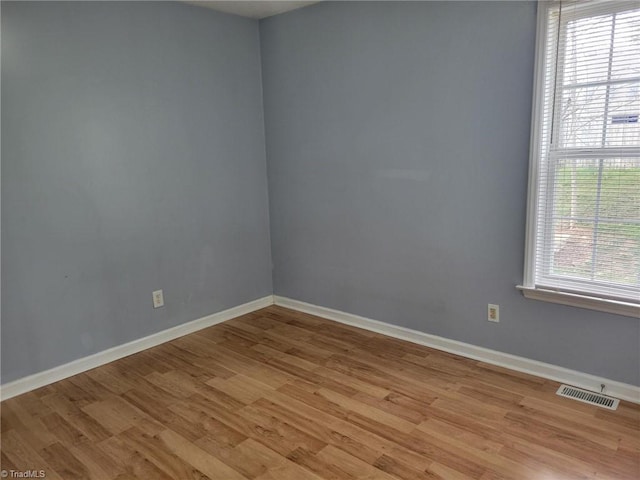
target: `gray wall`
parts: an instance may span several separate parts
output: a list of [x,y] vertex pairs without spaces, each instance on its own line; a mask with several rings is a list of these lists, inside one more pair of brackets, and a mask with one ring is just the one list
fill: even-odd
[[[265,104],[275,293],[438,335],[634,384],[640,385],[640,322],[636,319],[523,299],[514,286],[522,281],[528,158],[536,16],[535,4],[519,2],[413,3],[322,3],[260,22]],[[501,324],[487,323],[487,303],[500,303]]]
[[[2,1],[2,380],[3,383],[272,293],[266,172],[262,108],[258,22],[183,4],[111,2],[15,3]],[[151,291],[164,288],[166,307],[153,311]]]

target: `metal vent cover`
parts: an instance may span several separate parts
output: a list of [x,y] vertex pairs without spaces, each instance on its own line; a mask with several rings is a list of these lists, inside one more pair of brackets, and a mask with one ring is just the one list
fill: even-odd
[[557,395],[569,398],[589,404],[612,410],[616,410],[620,400],[602,394],[563,384],[559,388],[556,393]]

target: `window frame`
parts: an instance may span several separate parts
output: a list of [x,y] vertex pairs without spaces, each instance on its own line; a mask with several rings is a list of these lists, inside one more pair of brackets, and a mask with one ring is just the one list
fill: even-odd
[[[516,287],[528,298],[640,318],[640,298],[638,303],[597,293],[592,289],[586,288],[582,290],[574,287],[581,282],[569,282],[563,289],[536,285],[536,257],[544,256],[547,252],[537,252],[537,235],[544,218],[538,217],[541,198],[539,194],[542,163],[542,155],[549,146],[543,144],[545,137],[553,132],[543,132],[545,117],[545,105],[547,81],[547,60],[551,58],[557,64],[563,59],[557,59],[557,55],[549,56],[548,47],[556,44],[557,40],[550,43],[548,38],[550,10],[559,7],[559,0],[538,1],[534,80],[531,130],[525,244],[524,275],[523,284]],[[588,12],[581,12],[574,2],[562,2],[572,6],[573,10],[563,23],[582,17],[608,13],[628,8],[628,2],[597,2],[590,2]],[[551,96],[556,89],[559,72],[555,65],[551,88]],[[559,22],[556,28],[558,33],[562,30],[563,24]],[[552,121],[552,129],[558,128],[557,123]],[[552,106],[550,115],[557,115]],[[552,190],[546,189],[546,195],[552,194]],[[560,281],[555,285],[560,285],[564,282]]]

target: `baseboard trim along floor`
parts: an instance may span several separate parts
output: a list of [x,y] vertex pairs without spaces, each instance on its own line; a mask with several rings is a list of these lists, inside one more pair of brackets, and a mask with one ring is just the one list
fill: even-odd
[[100,366],[180,337],[197,331],[255,311],[273,304],[273,295],[265,297],[164,330],[156,333],[97,353],[53,368],[48,370],[24,377],[0,386],[0,399],[5,400]]
[[352,314],[280,296],[274,296],[274,304],[280,306],[383,334],[388,336],[426,346],[490,364],[533,375],[593,391],[600,392],[600,384],[606,384],[606,390],[602,393],[620,399],[640,404],[640,387],[608,379],[550,364],[469,344],[386,323]]
[[0,387],[0,399],[5,400],[108,363],[177,338],[274,304],[283,307],[386,335],[395,338],[426,346],[490,364],[533,375],[593,391],[600,391],[600,384],[606,384],[606,395],[640,404],[640,387],[600,377],[542,362],[473,345],[382,322],[352,314],[284,297],[270,295],[151,335],[71,362],[66,364],[7,383]]

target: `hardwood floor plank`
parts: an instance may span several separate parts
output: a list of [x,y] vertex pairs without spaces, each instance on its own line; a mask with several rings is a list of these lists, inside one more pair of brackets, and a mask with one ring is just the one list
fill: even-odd
[[[116,478],[121,479],[138,479],[142,480],[147,479],[172,480],[172,477],[159,468],[142,454],[127,444],[119,437],[112,437],[99,444],[101,450],[107,454],[118,466],[122,471]],[[93,474],[90,478],[100,478]]]
[[[111,435],[106,429],[79,408],[84,402],[80,402],[76,405],[77,399],[70,399],[65,395],[61,393],[46,396],[41,403],[47,405],[52,410],[58,414],[70,425],[91,441],[100,441],[107,438]],[[53,413],[43,416],[43,421]],[[47,425],[50,431],[53,429]]]
[[183,460],[171,450],[158,435],[150,435],[140,430],[136,427],[133,427],[117,435],[128,448],[138,453],[170,477],[175,479],[196,480],[215,480],[206,475],[194,465]]
[[209,454],[192,443],[171,430],[164,430],[159,436],[166,448],[184,461],[188,465],[192,466],[212,479],[221,478],[232,480],[246,480],[246,477],[213,456]]
[[533,469],[540,473],[544,472],[548,476],[554,475],[559,476],[561,473],[561,478],[594,478],[595,473],[586,462],[555,451],[555,450],[518,439],[514,437],[511,441],[507,439],[501,450],[501,454]]
[[143,418],[149,418],[146,414],[119,396],[110,396],[104,400],[93,403],[82,408],[83,411],[97,421],[100,425],[113,434],[117,434],[129,429],[132,425],[136,425]]
[[209,380],[206,384],[222,392],[224,392],[245,405],[254,402],[263,396],[263,390],[272,388],[268,385],[241,374],[237,374],[230,378],[226,379],[216,378]]
[[315,452],[325,447],[326,443],[303,431],[292,425],[288,422],[273,416],[267,414],[257,406],[251,404],[237,412],[244,418],[253,422],[257,426],[257,430],[263,438],[270,438],[270,443],[265,443],[269,448],[283,452],[285,457],[292,451],[300,447],[310,451]]
[[5,454],[4,452],[0,452],[0,467],[2,470],[6,470],[8,471],[13,470],[17,470],[18,468]]
[[[525,465],[521,464],[501,455],[500,452],[494,452],[493,449],[485,449],[480,445],[474,444],[447,434],[442,434],[433,430],[427,430],[424,427],[413,433],[423,441],[429,444],[434,444],[446,451],[464,458],[473,465],[476,465],[486,470],[495,469],[506,473],[515,478],[530,479],[536,479],[540,469],[530,468]],[[444,461],[440,457],[439,462],[451,468],[457,468],[449,462]],[[474,476],[476,472],[465,471],[458,469],[464,473]]]
[[444,479],[449,480],[470,480],[473,478],[456,470],[450,468],[437,462],[433,462],[429,468],[429,472],[438,475]]
[[358,479],[383,480],[396,480],[396,478],[388,473],[343,451],[329,444],[315,456],[324,462],[335,465],[352,476]]
[[88,438],[81,432],[55,412],[43,417],[42,420],[47,429],[55,435],[60,442],[66,445],[74,445],[88,441]]
[[[87,466],[81,463],[66,447],[59,443],[55,443],[41,450],[41,455],[61,478],[68,480],[83,480],[90,476]],[[45,468],[47,475],[49,470]]]
[[434,398],[438,398],[443,393],[442,389],[437,391],[434,388],[433,382],[425,381],[420,382],[403,375],[400,382],[398,372],[390,370],[388,372],[382,365],[378,366],[362,362],[360,356],[357,361],[345,355],[334,355],[325,363],[325,367],[333,369],[345,374],[353,376],[363,381],[366,381],[376,386],[400,393],[406,396],[422,402],[431,403]]
[[262,444],[250,438],[243,441],[234,446],[221,445],[214,437],[210,436],[200,440],[196,443],[226,464],[243,475],[248,478],[255,478],[265,474],[270,471],[274,471],[282,468],[287,462],[286,458]]
[[578,435],[567,432],[559,428],[546,425],[529,417],[509,414],[505,420],[509,423],[505,428],[505,432],[518,438],[526,440],[530,443],[535,443],[537,438],[545,438],[545,444],[551,449],[587,463],[594,458],[598,458],[601,469],[608,472],[615,472],[616,477],[622,477],[625,471],[629,471],[639,464],[633,460],[625,458],[595,443],[586,435]]
[[[7,459],[7,464],[2,463],[2,468],[9,470],[13,469],[22,471],[27,470],[45,471],[49,478],[59,479],[63,478],[54,470],[53,465],[47,461],[46,456],[42,454],[42,450],[36,450],[29,442],[22,438],[17,431],[12,430],[7,432],[2,432],[2,459]],[[53,443],[43,448],[48,448],[56,444]]]
[[257,365],[246,370],[243,374],[268,385],[272,388],[276,389],[288,383],[296,381],[296,377],[288,374],[270,366],[265,364],[266,365]]
[[91,445],[85,443],[68,447],[70,452],[81,464],[85,466],[87,471],[92,477],[106,479],[112,479],[124,473],[105,453]]
[[342,408],[350,412],[355,412],[387,426],[402,432],[408,433],[415,429],[417,425],[398,416],[389,413],[356,399],[350,398],[325,388],[322,388],[317,391],[317,394],[338,405]]
[[327,461],[308,451],[302,448],[298,448],[289,454],[287,458],[306,469],[309,470],[325,480],[352,480],[358,478],[341,468],[332,461],[331,460]]
[[373,466],[400,479],[407,480],[443,480],[443,477],[427,470],[419,470],[411,467],[398,461],[392,457],[387,455],[381,455],[373,464]]
[[326,414],[289,397],[276,392],[270,396],[270,400],[262,399],[255,404],[263,410],[283,421],[287,421],[297,428],[328,444],[332,444],[357,457],[371,463],[378,457],[381,451],[390,450],[390,445],[385,440],[348,423]]
[[503,446],[503,443],[489,439],[482,435],[477,434],[437,419],[432,418],[417,426],[418,429],[435,434],[435,435],[454,438],[470,445],[477,449],[487,452],[498,453]]
[[199,389],[197,393],[189,397],[189,399],[206,399],[207,402],[211,402],[229,411],[235,411],[245,406],[245,403],[238,400],[231,395],[230,392],[226,392],[207,384],[203,384]]
[[[313,407],[309,404],[279,392],[274,392],[270,398],[273,402],[262,400],[258,402],[261,407],[280,418],[287,419],[299,428],[313,434],[318,438],[372,465],[379,457],[383,453],[422,470],[426,469],[432,464],[432,459],[413,450],[367,430],[345,419],[339,418]],[[306,396],[307,402],[314,398]],[[305,394],[299,398],[305,400]]]
[[429,405],[416,402],[421,407],[402,405],[393,400],[397,398],[395,394],[390,394],[381,399],[362,393],[357,393],[352,399],[375,408],[396,417],[411,423],[415,426],[425,420],[425,416],[424,412]]
[[340,384],[356,390],[355,395],[363,394],[376,399],[384,399],[391,394],[390,390],[377,386],[361,380],[356,377],[345,374],[339,371],[324,367],[319,367],[314,370],[314,373]]
[[113,393],[119,395],[135,387],[135,383],[120,374],[117,368],[112,364],[108,364],[99,368],[93,369],[87,372],[87,375],[95,381],[99,383],[104,387],[108,389]]
[[[215,438],[218,443],[222,444],[226,447],[232,447],[240,443],[249,437],[228,426],[213,416],[207,411],[208,401],[207,399],[200,400],[194,397],[183,402],[170,407],[171,411],[176,413],[181,419],[175,422],[178,425],[182,425],[184,429],[196,438],[195,442],[205,437],[210,436]],[[179,429],[174,431],[180,433]],[[203,408],[198,407],[202,404]]]
[[32,415],[31,412],[24,409],[19,400],[13,399],[2,403],[1,414],[6,421],[3,425],[2,438],[4,438],[4,433],[12,430],[17,433],[30,445],[37,449],[46,447],[58,441],[56,437],[47,429],[39,415]]

